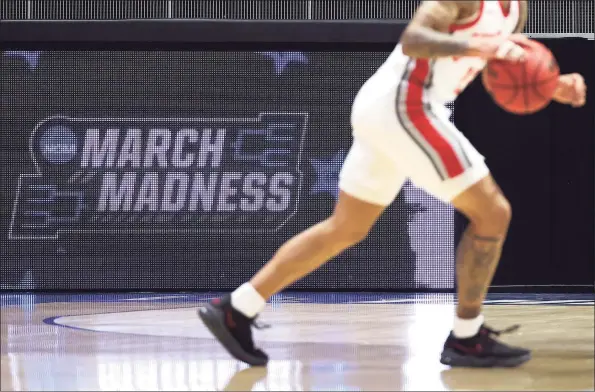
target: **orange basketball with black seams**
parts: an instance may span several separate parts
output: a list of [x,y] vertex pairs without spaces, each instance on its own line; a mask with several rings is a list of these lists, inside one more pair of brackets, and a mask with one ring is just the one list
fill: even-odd
[[486,89],[496,103],[505,110],[512,113],[522,115],[534,113],[546,107],[551,101],[557,85],[560,72],[556,59],[548,48],[536,41],[527,39],[510,38],[526,50],[526,60],[521,63],[514,63],[506,61],[496,60],[489,61],[482,75],[482,80]]

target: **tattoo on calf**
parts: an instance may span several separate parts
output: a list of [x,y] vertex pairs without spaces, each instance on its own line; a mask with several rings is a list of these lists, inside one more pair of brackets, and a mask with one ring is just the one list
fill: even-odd
[[465,293],[466,299],[472,302],[478,301],[481,297],[484,291],[484,289],[483,285],[473,285],[467,289]]
[[464,294],[467,301],[476,302],[480,300],[486,289],[486,281],[490,275],[494,264],[499,256],[501,245],[501,239],[494,237],[483,237],[475,235],[471,235],[468,239],[466,252],[463,260],[467,263],[468,275],[470,279],[469,285]]

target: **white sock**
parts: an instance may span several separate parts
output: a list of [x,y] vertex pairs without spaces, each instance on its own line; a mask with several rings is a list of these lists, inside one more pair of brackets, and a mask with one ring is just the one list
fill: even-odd
[[231,306],[249,318],[253,318],[265,308],[266,301],[254,288],[250,283],[245,283],[237,288],[231,295]]
[[453,332],[454,336],[461,339],[469,338],[477,334],[481,326],[484,322],[484,318],[482,314],[472,319],[462,319],[457,316],[455,316]]

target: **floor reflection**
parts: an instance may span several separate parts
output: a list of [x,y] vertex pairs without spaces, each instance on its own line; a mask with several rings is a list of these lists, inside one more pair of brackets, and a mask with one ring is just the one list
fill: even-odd
[[[55,303],[42,297],[10,297],[10,302],[1,304],[1,365],[0,390],[13,391],[50,390],[55,391],[83,390],[104,391],[280,391],[513,390],[593,390],[594,359],[593,314],[592,298],[565,299],[544,297],[489,299],[511,305],[486,306],[486,316],[495,328],[505,327],[513,321],[524,325],[520,331],[504,338],[510,343],[526,346],[534,350],[533,360],[517,369],[450,369],[438,362],[441,347],[452,322],[454,306],[451,296],[429,296],[363,295],[321,297],[324,301],[314,302],[311,297],[294,295],[291,301],[279,301],[268,307],[262,318],[274,326],[259,335],[257,340],[272,358],[267,368],[252,368],[231,359],[197,321],[195,309],[200,302],[177,298],[170,301],[124,300],[103,296],[101,301],[89,302],[87,297]],[[548,301],[556,305],[564,301],[574,301],[572,306],[548,306]]]

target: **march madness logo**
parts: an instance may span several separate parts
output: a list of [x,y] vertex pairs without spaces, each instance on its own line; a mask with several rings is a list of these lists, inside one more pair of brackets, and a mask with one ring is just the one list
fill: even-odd
[[30,151],[37,173],[20,175],[10,231],[11,238],[56,238],[60,232],[132,232],[275,231],[285,224],[296,211],[302,180],[300,161],[308,115],[301,113],[263,113],[254,118],[136,119],[92,119],[55,117],[41,122],[33,132],[30,142]]

